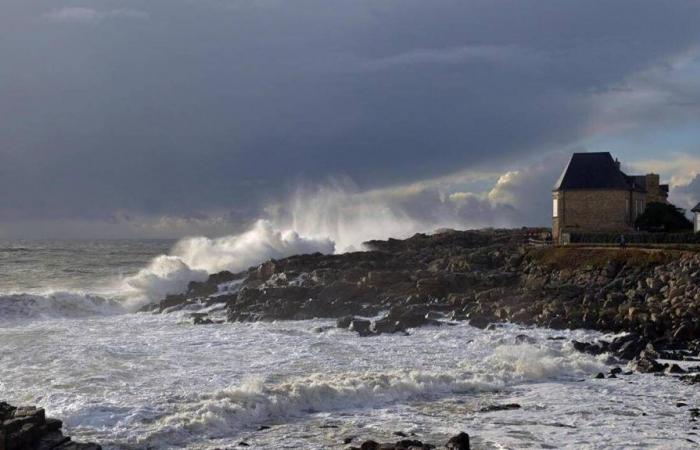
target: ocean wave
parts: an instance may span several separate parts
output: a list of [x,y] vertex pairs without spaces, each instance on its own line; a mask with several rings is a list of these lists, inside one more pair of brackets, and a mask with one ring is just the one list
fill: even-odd
[[84,318],[94,316],[104,316],[122,314],[127,311],[120,301],[98,295],[86,293],[61,291],[42,293],[43,294],[26,293],[0,294],[0,322],[26,319]]
[[222,438],[257,424],[272,423],[313,413],[386,406],[395,403],[413,401],[429,401],[449,395],[495,391],[503,388],[503,384],[495,380],[488,381],[468,374],[441,374],[407,370],[381,373],[370,372],[335,374],[318,373],[274,385],[268,385],[259,379],[250,379],[237,387],[201,396],[181,406],[178,411],[159,420],[157,427],[145,440],[150,444],[166,447],[170,444],[185,442],[197,436],[206,435],[212,438]]
[[204,281],[209,274],[225,270],[236,272],[242,271],[272,258],[281,258],[299,254],[319,252],[326,253],[333,253],[335,249],[334,244],[331,240],[323,238],[318,239],[304,237],[291,230],[281,230],[274,227],[270,221],[259,220],[251,229],[241,234],[213,239],[202,237],[192,237],[183,239],[175,245],[169,255],[162,255],[153,259],[150,264],[135,275],[124,279],[126,287],[150,301],[157,301],[169,294],[183,293],[190,281]]
[[402,370],[329,374],[317,373],[276,384],[269,384],[258,378],[250,379],[238,386],[207,394],[195,395],[178,406],[177,410],[161,418],[155,425],[156,429],[145,437],[147,444],[159,447],[188,441],[202,435],[214,438],[225,438],[258,425],[284,422],[315,413],[382,407],[409,402],[435,401],[457,395],[502,391],[519,384],[552,380],[575,380],[606,369],[602,360],[577,352],[566,346],[559,348],[527,344],[499,346],[484,360],[456,362],[455,369],[438,372]]

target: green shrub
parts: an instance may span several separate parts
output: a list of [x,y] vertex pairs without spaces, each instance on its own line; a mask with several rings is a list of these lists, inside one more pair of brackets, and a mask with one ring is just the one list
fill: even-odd
[[655,232],[672,232],[670,233],[690,231],[693,229],[693,223],[684,215],[686,211],[671,204],[652,202],[647,205],[644,212],[635,220],[635,227],[640,230]]

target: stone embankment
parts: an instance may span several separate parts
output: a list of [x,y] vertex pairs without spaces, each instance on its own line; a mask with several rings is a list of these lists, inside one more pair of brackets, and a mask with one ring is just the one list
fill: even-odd
[[70,437],[64,436],[61,430],[63,425],[60,420],[46,417],[44,409],[32,406],[16,407],[0,401],[0,450],[101,450],[101,446],[91,443],[77,443],[72,441]]
[[[607,343],[574,343],[582,351],[612,353],[624,359],[653,360],[662,357],[682,358],[700,352],[700,253],[676,250],[602,247],[532,247],[528,240],[545,230],[534,229],[511,230],[448,231],[430,236],[419,234],[405,240],[370,241],[366,244],[370,251],[333,255],[310,254],[269,261],[240,273],[221,272],[210,276],[206,282],[191,282],[186,294],[172,295],[145,310],[160,312],[188,309],[195,311],[205,306],[226,311],[227,321],[296,320],[315,318],[336,318],[338,326],[369,336],[385,333],[405,333],[412,328],[463,320],[482,329],[494,322],[508,322],[560,329],[586,328],[607,332],[630,332],[626,337]],[[194,323],[209,324],[217,322],[216,318],[194,313]]]

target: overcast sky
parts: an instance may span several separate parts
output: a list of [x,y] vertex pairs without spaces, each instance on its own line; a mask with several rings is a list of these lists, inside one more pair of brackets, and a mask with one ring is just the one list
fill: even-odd
[[299,207],[299,196],[317,200],[319,195],[352,205],[369,201],[436,224],[445,216],[450,225],[539,225],[549,223],[550,190],[571,151],[612,151],[630,171],[657,171],[672,184],[674,201],[685,208],[700,200],[700,1],[601,1],[225,0],[0,0],[0,237],[99,237],[219,235],[241,230],[259,217],[284,215]]

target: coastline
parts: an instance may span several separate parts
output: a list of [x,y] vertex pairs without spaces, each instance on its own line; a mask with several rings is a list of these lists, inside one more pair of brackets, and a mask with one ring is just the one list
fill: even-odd
[[[222,272],[211,275],[205,282],[191,282],[185,294],[168,296],[158,304],[149,305],[142,310],[157,313],[201,308],[224,309],[228,321],[234,322],[336,318],[338,327],[348,328],[365,337],[385,333],[406,333],[416,327],[463,320],[480,329],[499,322],[559,329],[589,329],[609,333],[628,333],[614,342],[576,343],[576,349],[596,354],[608,352],[622,360],[642,361],[639,370],[660,372],[668,368],[649,362],[658,359],[693,359],[700,349],[700,324],[697,320],[700,304],[700,251],[690,248],[583,246],[536,246],[529,242],[544,229],[522,229],[513,230],[446,231],[432,235],[419,234],[404,240],[391,239],[366,243],[368,251],[334,255],[310,254],[269,261],[239,273]],[[193,323],[203,325],[221,322],[205,313],[192,313]],[[693,375],[688,381],[699,381]]]

